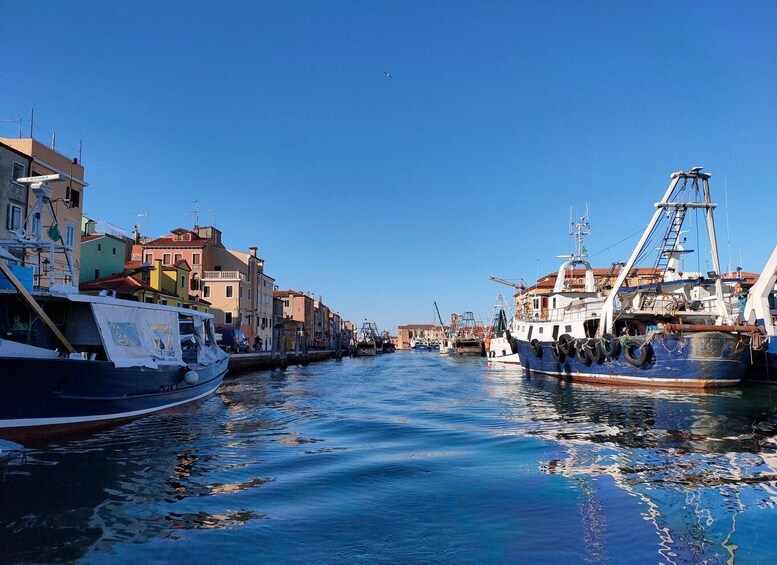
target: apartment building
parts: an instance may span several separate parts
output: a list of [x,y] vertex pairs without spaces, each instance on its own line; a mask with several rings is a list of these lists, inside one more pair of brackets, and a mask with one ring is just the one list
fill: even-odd
[[[40,229],[43,240],[64,244],[72,249],[73,268],[76,283],[79,276],[80,254],[80,229],[83,204],[83,194],[87,184],[84,180],[84,168],[77,159],[68,157],[31,138],[0,138],[2,149],[2,162],[9,162],[3,178],[12,177],[11,186],[6,185],[5,234],[12,232],[18,236],[21,232],[34,233]],[[23,171],[22,176],[36,176],[58,174],[65,176],[65,180],[48,183],[52,189],[51,201],[56,217],[56,223],[49,209],[44,209],[41,217],[30,215],[36,202],[31,187],[14,182]],[[61,253],[53,258],[54,264],[46,263],[49,258],[29,250],[24,260],[27,265],[33,267],[38,286],[47,286],[51,278],[41,276],[44,269],[53,273],[68,273],[70,268]],[[54,280],[54,284],[70,284],[74,282],[69,274],[63,274],[60,280]],[[20,208],[22,192],[24,196],[24,206]]]

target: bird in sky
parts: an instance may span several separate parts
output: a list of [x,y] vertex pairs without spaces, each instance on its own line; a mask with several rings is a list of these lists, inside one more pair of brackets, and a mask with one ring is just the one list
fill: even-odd
[[391,72],[384,71],[384,74],[386,78],[393,78],[391,74],[389,73]]

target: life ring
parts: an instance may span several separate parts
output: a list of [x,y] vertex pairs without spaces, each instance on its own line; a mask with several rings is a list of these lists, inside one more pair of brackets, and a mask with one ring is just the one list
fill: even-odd
[[604,356],[602,347],[600,339],[591,338],[585,343],[585,348],[587,355],[589,359],[592,363],[600,363],[604,360]]
[[592,362],[588,355],[586,345],[587,340],[582,338],[577,341],[575,348],[577,360],[581,363],[587,366]]
[[531,346],[537,358],[541,358],[542,356],[542,346],[540,342],[535,337],[530,343]]
[[620,342],[613,334],[605,333],[600,340],[601,346],[601,350],[605,357],[609,357],[614,360],[617,359],[620,352]]
[[553,342],[550,346],[551,353],[553,357],[556,362],[563,363],[565,359],[565,354],[561,350],[559,343]]
[[639,367],[645,364],[652,352],[650,344],[638,339],[625,339],[623,345],[623,354],[627,361],[633,365]]
[[569,356],[574,350],[574,339],[568,334],[562,334],[558,339],[558,343],[559,351],[565,355],[565,356]]

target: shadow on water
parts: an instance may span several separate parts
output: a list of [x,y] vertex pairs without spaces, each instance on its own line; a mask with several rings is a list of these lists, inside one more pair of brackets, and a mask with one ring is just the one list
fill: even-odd
[[[540,462],[541,471],[574,479],[579,489],[581,521],[588,535],[588,560],[596,562],[613,558],[602,551],[607,521],[602,484],[613,486],[639,499],[643,507],[642,518],[652,524],[658,537],[660,560],[668,563],[699,562],[734,562],[737,558],[774,560],[775,548],[756,542],[762,532],[750,529],[737,532],[738,520],[750,522],[759,519],[758,510],[773,510],[777,502],[777,388],[747,387],[700,392],[572,383],[541,376],[527,376],[514,369],[495,368],[485,372],[489,393],[504,400],[508,416],[514,423],[513,433],[549,440],[563,447],[563,455]],[[773,528],[774,512],[767,513]]]

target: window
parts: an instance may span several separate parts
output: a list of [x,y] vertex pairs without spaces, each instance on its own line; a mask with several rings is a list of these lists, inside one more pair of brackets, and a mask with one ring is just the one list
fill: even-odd
[[117,250],[114,246],[112,249],[112,255],[116,256],[117,254]]
[[181,275],[181,280],[180,285],[182,289],[183,289],[187,288],[186,283],[186,277],[185,275]]
[[232,285],[229,285],[225,286],[225,296],[226,298],[230,298],[233,297],[233,287]]
[[251,298],[251,289],[249,288],[247,292],[247,298],[250,302]]
[[233,315],[232,312],[225,312],[225,324],[232,324],[232,319]]
[[100,269],[98,268],[97,267],[94,271],[94,277],[95,279],[99,279],[100,277]]
[[192,264],[195,265],[200,265],[200,254],[198,253],[193,253],[192,256]]
[[99,242],[97,245],[97,251],[100,252],[101,252],[101,245]]
[[165,265],[169,265],[171,256],[169,253],[164,253],[163,256],[163,264]]
[[25,169],[24,165],[20,163],[14,162],[13,164],[11,180],[17,185],[16,179],[20,178],[25,177]]
[[191,279],[191,291],[195,291],[199,290],[199,280],[198,275],[197,273],[193,273]]
[[182,254],[178,253],[174,254],[174,262],[177,262],[181,260],[182,258]]
[[146,297],[145,300],[146,303],[153,303],[153,298],[151,297]]
[[209,298],[210,296],[210,286],[208,285],[204,285],[203,288],[203,297],[205,298]]
[[66,226],[65,245],[71,247],[74,245],[75,235],[75,226],[69,223]]
[[40,214],[38,213],[34,213],[31,218],[31,230],[33,234],[37,234],[40,228]]
[[167,300],[165,299],[161,299],[160,297],[159,304],[163,305],[167,305]]
[[239,286],[239,298],[242,299],[243,297],[243,287],[241,286]]
[[66,192],[66,202],[72,209],[73,207],[78,208],[80,205],[80,191],[71,187],[67,187]]
[[150,264],[153,262],[153,255],[150,253],[146,253],[145,256],[144,262]]
[[22,212],[22,208],[17,205],[9,203],[7,206],[6,228],[10,230],[15,230],[21,228]]

